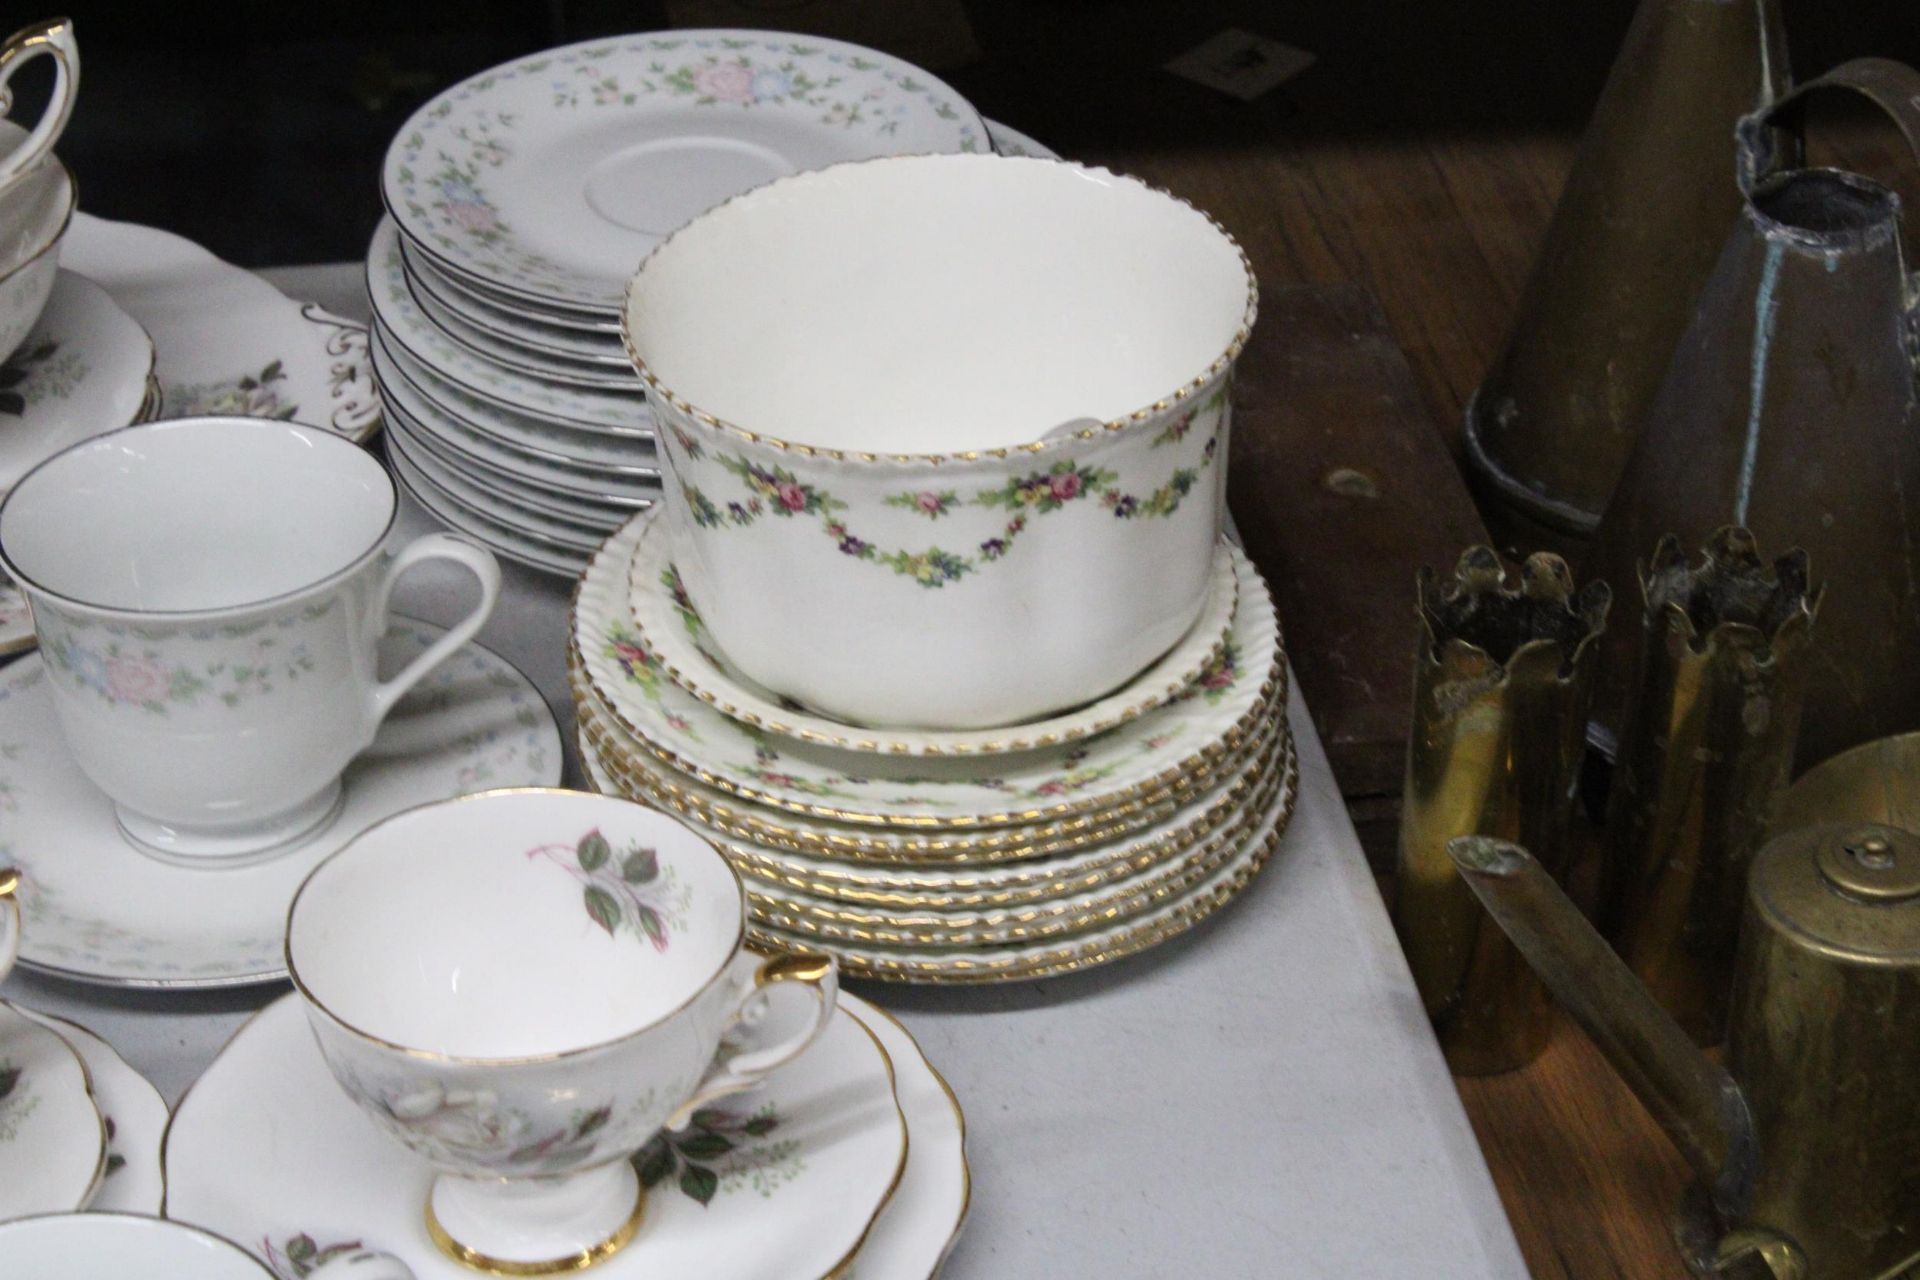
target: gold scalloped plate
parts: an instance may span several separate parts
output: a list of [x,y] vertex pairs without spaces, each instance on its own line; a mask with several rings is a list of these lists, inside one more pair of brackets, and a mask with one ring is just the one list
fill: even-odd
[[[1280,757],[1276,743],[1257,768],[1244,771],[1184,806],[1165,821],[1088,849],[1047,855],[1030,860],[953,867],[857,863],[823,858],[731,839],[714,828],[702,827],[702,833],[725,853],[745,877],[773,890],[871,910],[985,911],[1091,893],[1142,874],[1209,841],[1244,812],[1248,802],[1275,776]],[[590,741],[582,734],[582,757],[607,787],[619,787],[605,772]]]
[[1226,864],[1260,828],[1293,768],[1290,747],[1279,771],[1266,778],[1256,799],[1237,814],[1230,825],[1187,853],[1170,855],[1163,864],[1133,878],[1092,893],[1066,895],[1053,901],[985,911],[919,911],[891,913],[768,891],[763,884],[748,878],[751,921],[808,940],[815,946],[860,946],[926,948],[980,948],[1039,943],[1129,921],[1193,889]]
[[1114,841],[1168,821],[1234,774],[1270,742],[1284,718],[1284,701],[1270,701],[1250,736],[1221,757],[1155,791],[1130,797],[1110,809],[1017,826],[944,832],[915,828],[896,832],[851,827],[761,807],[707,787],[698,780],[674,774],[637,747],[575,670],[573,689],[577,719],[624,794],[676,814],[717,834],[807,855],[856,862],[969,865],[1051,857]]
[[636,518],[597,550],[576,590],[570,633],[592,691],[633,741],[669,770],[758,805],[854,827],[951,831],[1033,824],[1114,809],[1168,788],[1238,752],[1284,702],[1286,677],[1279,623],[1264,582],[1248,560],[1236,559],[1240,600],[1219,674],[1177,699],[1089,740],[1005,756],[891,758],[777,738],[731,719],[673,683],[634,635],[627,608],[628,570],[644,521]]
[[1297,796],[1297,771],[1291,771],[1262,827],[1228,861],[1191,890],[1173,896],[1138,918],[1062,940],[997,948],[889,948],[827,944],[763,924],[751,924],[748,939],[758,950],[821,950],[836,957],[843,977],[936,985],[973,985],[1032,980],[1084,971],[1144,951],[1189,930],[1236,898],[1276,853],[1290,821]]
[[983,731],[947,731],[861,728],[811,714],[739,672],[722,653],[679,583],[657,509],[649,515],[630,565],[628,610],[643,643],[672,681],[729,718],[784,737],[851,751],[889,755],[986,756],[1040,749],[1087,738],[1119,726],[1180,696],[1219,664],[1234,622],[1239,594],[1235,558],[1243,554],[1223,539],[1216,547],[1207,593],[1197,620],[1178,644],[1119,690],[1085,706],[1039,721]]

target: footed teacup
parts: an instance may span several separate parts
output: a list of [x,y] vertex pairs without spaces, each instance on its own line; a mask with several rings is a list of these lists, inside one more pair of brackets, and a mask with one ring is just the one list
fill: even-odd
[[977,729],[1032,719],[1099,698],[1135,676],[1183,637],[1202,607],[1223,501],[1229,426],[1228,377],[1255,317],[1256,282],[1238,245],[1204,213],[1137,180],[1061,161],[932,154],[859,161],[781,178],[698,216],[654,249],[631,283],[622,322],[631,355],[648,389],[669,471],[667,528],[678,573],[717,643],[754,680],[835,718],[866,725]]
[[[713,847],[673,819],[617,798],[551,789],[494,791],[416,808],[372,827],[316,868],[293,899],[286,942],[288,965],[323,1056],[339,1085],[380,1127],[439,1172],[425,1209],[429,1234],[447,1255],[482,1270],[528,1275],[589,1265],[623,1248],[641,1221],[645,1194],[629,1158],[663,1127],[679,1128],[710,1101],[748,1087],[808,1046],[835,1009],[836,969],[827,958],[787,956],[766,960],[743,978],[731,963],[745,941],[745,894],[732,868]],[[786,1031],[774,1044],[745,1046],[732,1032],[765,1019],[775,991],[801,1005],[768,1020]]]

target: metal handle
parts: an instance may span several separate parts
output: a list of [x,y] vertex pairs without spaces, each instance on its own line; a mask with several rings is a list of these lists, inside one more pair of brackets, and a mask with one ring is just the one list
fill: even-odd
[[1868,57],[1846,62],[1815,79],[1805,82],[1767,106],[1742,118],[1737,125],[1738,177],[1742,193],[1750,196],[1760,180],[1798,161],[1790,154],[1779,131],[1787,131],[1786,139],[1796,138],[1804,132],[1803,115],[1809,96],[1819,90],[1844,89],[1864,97],[1890,117],[1908,143],[1916,162],[1920,164],[1920,72],[1891,59]]

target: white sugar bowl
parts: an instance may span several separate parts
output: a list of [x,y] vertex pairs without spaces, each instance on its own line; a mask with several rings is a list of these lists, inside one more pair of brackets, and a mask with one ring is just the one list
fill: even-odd
[[782,178],[704,213],[658,246],[631,281],[623,322],[630,353],[650,392],[670,475],[668,528],[674,563],[716,642],[752,678],[820,712],[858,724],[969,730],[1029,720],[1096,698],[1125,683],[1181,639],[1200,611],[1224,501],[1231,368],[1254,322],[1257,286],[1240,246],[1203,212],[1138,180],[1066,162],[945,154],[860,161]]

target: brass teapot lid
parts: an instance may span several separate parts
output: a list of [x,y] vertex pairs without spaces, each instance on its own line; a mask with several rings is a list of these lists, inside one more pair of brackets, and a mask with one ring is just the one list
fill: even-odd
[[1892,827],[1859,822],[1822,824],[1793,830],[1773,840],[1756,856],[1750,872],[1749,895],[1753,908],[1772,929],[1795,939],[1802,945],[1858,964],[1920,964],[1920,836]]

